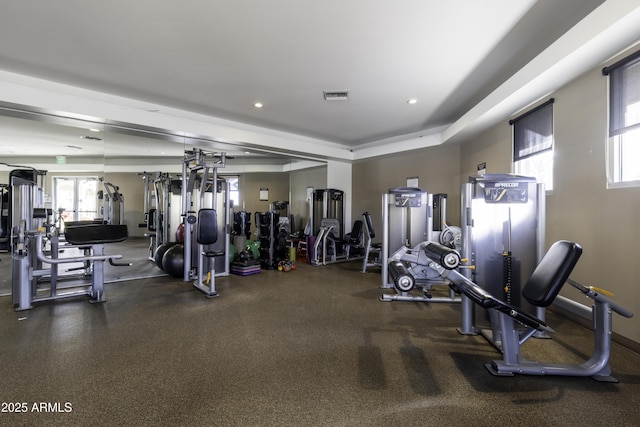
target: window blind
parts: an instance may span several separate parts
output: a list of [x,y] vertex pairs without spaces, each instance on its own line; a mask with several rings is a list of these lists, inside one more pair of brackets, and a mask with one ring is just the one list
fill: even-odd
[[552,149],[553,145],[553,108],[554,98],[549,100],[530,111],[508,122],[513,126],[513,141],[514,145],[513,156],[514,161],[521,160],[544,151]]
[[610,91],[609,126],[609,136],[611,137],[619,135],[636,128],[640,128],[640,51],[639,51],[612,65],[603,69],[603,74],[609,76]]

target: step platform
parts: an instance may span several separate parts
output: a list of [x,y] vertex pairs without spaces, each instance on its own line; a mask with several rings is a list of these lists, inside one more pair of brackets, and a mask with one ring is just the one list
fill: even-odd
[[253,261],[235,262],[231,263],[231,273],[237,275],[244,276],[261,273],[260,261],[251,260]]

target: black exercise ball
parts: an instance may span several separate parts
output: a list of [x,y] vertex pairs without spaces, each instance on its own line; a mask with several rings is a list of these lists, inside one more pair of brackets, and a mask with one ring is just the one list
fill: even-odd
[[253,260],[253,256],[251,251],[247,249],[245,249],[239,253],[238,258],[240,262],[245,262]]
[[154,254],[154,259],[155,263],[160,269],[164,269],[163,264],[163,257],[167,250],[173,246],[177,244],[177,242],[166,242],[159,246],[156,250]]
[[184,245],[180,244],[175,244],[170,248],[166,251],[162,259],[163,270],[173,277],[183,277],[184,273]]

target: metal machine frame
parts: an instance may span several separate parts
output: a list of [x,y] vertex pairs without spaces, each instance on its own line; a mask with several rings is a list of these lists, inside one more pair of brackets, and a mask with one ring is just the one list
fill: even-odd
[[[463,184],[461,213],[462,231],[461,256],[468,261],[462,272],[468,279],[476,281],[481,286],[488,286],[487,291],[497,298],[506,298],[506,288],[513,297],[512,304],[544,320],[545,316],[544,308],[531,306],[525,301],[521,302],[519,294],[521,287],[532,272],[544,253],[545,241],[545,197],[544,184],[536,183],[535,178],[525,177],[509,174],[488,174],[469,178],[469,183]],[[486,321],[484,312],[476,312],[473,302],[463,295],[461,325],[458,330],[461,334],[470,335],[482,334],[486,339],[498,346],[501,340],[499,321],[492,312]],[[546,337],[545,333],[540,332],[535,335],[540,338]],[[512,222],[518,224],[512,228]]]
[[[495,360],[485,366],[490,373],[497,376],[530,375],[553,375],[590,377],[598,381],[607,382],[618,382],[611,374],[609,363],[611,353],[612,321],[612,313],[615,312],[630,319],[634,314],[607,298],[596,288],[586,286],[568,278],[582,251],[578,244],[562,241],[555,243],[537,266],[524,289],[530,296],[535,295],[538,300],[534,303],[543,306],[553,303],[561,287],[566,282],[594,301],[590,313],[593,320],[594,346],[592,355],[585,362],[576,364],[558,363],[547,363],[522,359],[520,349],[527,340],[539,333],[550,334],[556,333],[544,320],[493,296],[481,287],[457,271],[455,263],[448,265],[442,261],[443,256],[433,256],[433,243],[425,247],[426,256],[431,260],[429,266],[450,282],[452,287],[463,294],[471,301],[494,313],[497,318],[500,331],[503,360]],[[586,306],[574,303],[587,310]],[[533,292],[528,292],[528,288],[533,288]]]
[[[381,251],[381,289],[395,289],[395,294],[383,294],[379,297],[381,301],[444,302],[460,303],[460,297],[448,289],[448,297],[436,297],[431,294],[433,286],[446,285],[436,272],[432,271],[426,266],[424,256],[421,249],[424,243],[435,239],[434,224],[434,196],[423,189],[410,187],[391,188],[387,193],[382,195],[382,210],[383,235]],[[439,221],[444,221],[446,213],[446,196],[439,197],[442,210],[439,217]],[[420,290],[422,295],[411,295],[410,291],[416,289]]]
[[[226,167],[226,153],[213,153],[198,149],[186,151],[183,162],[182,205],[185,230],[184,249],[184,262],[183,281],[193,281],[195,287],[207,296],[216,296],[215,285],[215,277],[230,275],[229,258],[230,234],[230,206],[229,193],[226,189],[226,181],[222,183],[218,181],[217,169]],[[223,234],[223,239],[219,239],[208,249],[223,252],[222,256],[218,256],[211,263],[205,255],[205,247],[194,238],[194,233],[197,228],[198,217],[193,209],[193,197],[199,181],[199,209],[211,208],[217,211],[219,234]],[[219,184],[224,195],[221,208],[217,206],[218,202]],[[205,264],[211,269],[206,272],[214,274],[204,274]]]

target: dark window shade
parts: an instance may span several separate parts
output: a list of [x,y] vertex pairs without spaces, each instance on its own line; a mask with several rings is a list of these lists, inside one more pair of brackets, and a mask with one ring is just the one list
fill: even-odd
[[609,75],[610,87],[609,136],[616,136],[635,128],[640,128],[640,57],[636,54],[628,57],[610,67],[603,69],[603,74]]
[[509,122],[513,127],[513,140],[514,144],[513,159],[515,161],[521,160],[544,151],[552,149],[553,145],[553,98],[545,103]]

